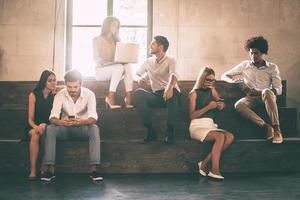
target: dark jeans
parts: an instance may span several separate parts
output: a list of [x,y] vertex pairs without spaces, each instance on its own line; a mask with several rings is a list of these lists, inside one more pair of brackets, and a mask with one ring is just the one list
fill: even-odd
[[173,91],[173,95],[172,98],[166,101],[163,98],[163,96],[164,90],[160,90],[153,93],[143,89],[139,88],[134,92],[134,103],[137,110],[141,117],[144,124],[148,124],[152,123],[151,118],[150,112],[151,108],[167,108],[168,112],[168,115],[167,124],[173,126],[177,123],[178,116],[179,110],[179,106],[180,92],[178,92],[174,87]]

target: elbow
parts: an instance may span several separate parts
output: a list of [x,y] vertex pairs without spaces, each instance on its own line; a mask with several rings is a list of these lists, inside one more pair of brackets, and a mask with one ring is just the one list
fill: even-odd
[[232,81],[230,76],[226,74],[224,74],[221,76],[221,80],[228,82],[231,82]]
[[49,119],[50,124],[55,124],[55,119],[53,117]]
[[196,118],[196,116],[192,113],[190,114],[189,115],[190,120],[192,120]]

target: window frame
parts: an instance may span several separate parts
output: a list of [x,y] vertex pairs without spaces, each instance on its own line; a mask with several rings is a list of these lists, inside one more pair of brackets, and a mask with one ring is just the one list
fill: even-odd
[[[66,35],[65,44],[66,48],[65,65],[65,71],[72,69],[72,28],[75,27],[102,27],[102,25],[73,25],[72,17],[73,13],[73,0],[67,0],[66,3],[66,24],[65,29]],[[152,40],[153,30],[153,0],[147,0],[147,24],[146,26],[142,25],[121,25],[122,28],[147,28],[147,45],[148,43],[149,45]],[[112,15],[113,15],[113,0],[107,0],[107,16]],[[150,55],[148,50],[146,47],[146,54],[148,58]],[[84,77],[84,79],[95,79],[94,75],[93,77]]]

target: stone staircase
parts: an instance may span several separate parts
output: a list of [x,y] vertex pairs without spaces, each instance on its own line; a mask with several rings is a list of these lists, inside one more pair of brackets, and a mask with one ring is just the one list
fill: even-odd
[[[97,111],[99,115],[98,123],[101,135],[101,157],[102,163],[99,169],[104,173],[197,173],[196,163],[204,157],[212,146],[208,143],[201,143],[190,139],[188,131],[189,121],[187,110],[187,95],[195,83],[191,81],[180,81],[179,83],[182,93],[180,108],[180,117],[175,133],[175,144],[165,145],[162,141],[166,125],[166,114],[165,109],[153,109],[153,118],[159,139],[155,142],[148,144],[143,144],[142,140],[145,130],[135,109],[125,109],[111,110],[105,109],[104,99],[109,85],[107,82],[85,81],[84,86],[89,88],[95,92],[97,100]],[[245,94],[240,91],[238,84],[233,84],[217,81],[216,87],[221,97],[225,99],[227,106],[225,110],[217,114],[216,120],[220,127],[227,129],[235,134],[235,142],[222,158],[222,171],[229,172],[253,172],[276,171],[300,171],[300,157],[300,139],[297,134],[297,110],[286,106],[286,82],[283,80],[283,94],[278,99],[281,126],[285,137],[284,144],[274,145],[266,141],[264,132],[258,127],[241,117],[233,108],[234,102]],[[0,82],[0,163],[1,172],[19,172],[28,170],[28,142],[22,140],[24,136],[24,129],[27,119],[27,101],[29,93],[37,82]],[[57,159],[58,171],[65,172],[87,172],[88,156],[87,142],[64,141],[57,144]],[[124,96],[124,87],[122,83],[116,92],[120,95],[116,99],[121,103]],[[268,119],[263,107],[256,110]]]

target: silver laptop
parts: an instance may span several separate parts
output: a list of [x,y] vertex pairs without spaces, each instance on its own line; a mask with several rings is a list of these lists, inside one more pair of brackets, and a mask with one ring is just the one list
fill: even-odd
[[139,44],[135,43],[127,43],[117,42],[116,47],[115,55],[114,60],[115,62],[126,63],[136,63],[138,62]]

